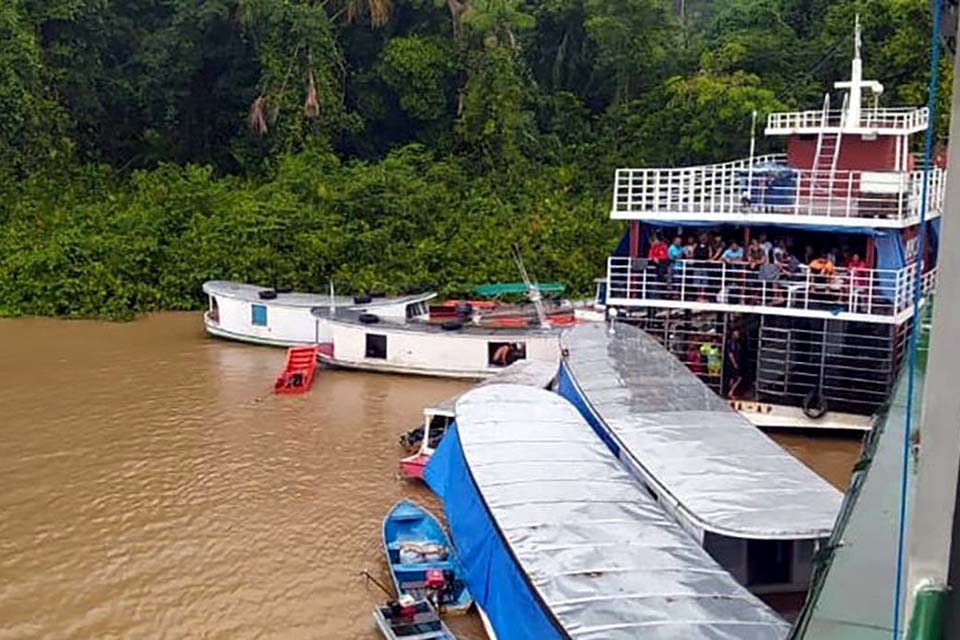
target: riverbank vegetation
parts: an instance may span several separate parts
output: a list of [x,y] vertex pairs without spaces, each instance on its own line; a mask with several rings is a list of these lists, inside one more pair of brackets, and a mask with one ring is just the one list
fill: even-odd
[[204,279],[234,279],[324,292],[331,277],[343,293],[427,286],[453,292],[482,281],[517,278],[509,245],[520,245],[529,270],[539,278],[566,281],[576,293],[587,293],[622,229],[607,219],[614,168],[722,161],[747,154],[752,110],[819,107],[825,87],[848,75],[854,13],[862,13],[866,75],[884,82],[888,104],[924,103],[930,18],[927,0],[686,0],[124,0],[8,0],[0,4],[0,316],[25,314],[128,317],[140,311],[197,308]]

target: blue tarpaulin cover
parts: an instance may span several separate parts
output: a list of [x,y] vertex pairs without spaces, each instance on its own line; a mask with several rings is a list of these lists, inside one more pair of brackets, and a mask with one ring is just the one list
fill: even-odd
[[550,392],[519,385],[491,385],[472,390],[457,400],[455,429],[446,436],[426,469],[425,480],[444,500],[446,515],[465,570],[469,587],[501,640],[572,638],[579,640],[652,640],[685,639],[738,640],[780,640],[790,627],[727,573],[688,535],[618,462],[570,403]]
[[455,422],[448,430],[425,470],[424,479],[428,485],[444,502],[445,514],[462,563],[465,569],[468,586],[477,604],[484,609],[500,640],[536,638],[546,640],[563,638],[535,597],[497,530],[477,490],[463,456],[457,426]]

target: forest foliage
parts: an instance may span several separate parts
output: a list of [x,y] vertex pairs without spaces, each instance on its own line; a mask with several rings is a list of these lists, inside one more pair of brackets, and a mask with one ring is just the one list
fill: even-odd
[[[25,314],[126,317],[147,310],[197,308],[203,280],[221,278],[323,291],[331,278],[344,293],[426,286],[452,292],[486,280],[517,279],[509,246],[519,244],[530,272],[543,279],[566,281],[576,293],[587,293],[622,229],[607,218],[613,172],[619,166],[652,166],[729,160],[747,154],[752,111],[819,107],[826,87],[848,75],[854,14],[863,16],[865,72],[888,87],[882,101],[899,105],[924,103],[931,12],[927,0],[124,0],[6,0],[0,4],[0,316]],[[937,128],[945,132],[945,104]]]

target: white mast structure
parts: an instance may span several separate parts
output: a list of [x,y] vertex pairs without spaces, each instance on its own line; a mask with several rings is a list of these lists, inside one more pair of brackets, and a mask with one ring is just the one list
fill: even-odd
[[856,17],[855,30],[855,48],[854,57],[851,64],[851,78],[847,81],[838,81],[833,85],[838,89],[848,89],[848,106],[845,120],[841,118],[844,128],[856,129],[860,127],[861,123],[862,102],[864,89],[871,91],[876,98],[885,90],[880,82],[873,80],[863,80],[863,74],[861,53],[862,43],[859,13]]

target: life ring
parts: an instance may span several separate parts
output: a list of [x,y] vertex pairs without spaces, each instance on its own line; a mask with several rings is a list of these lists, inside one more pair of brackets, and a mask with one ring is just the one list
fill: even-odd
[[449,320],[442,323],[441,328],[445,331],[455,331],[459,330],[464,326],[461,322],[453,320]]
[[277,291],[271,289],[269,290],[262,290],[258,292],[258,297],[263,300],[271,300],[277,298]]
[[367,295],[360,295],[354,297],[354,304],[369,304],[372,300],[371,296]]
[[380,321],[379,317],[375,314],[371,313],[361,313],[358,318],[361,323],[366,324],[374,324]]
[[817,420],[823,417],[828,411],[828,405],[826,399],[816,390],[812,390],[805,396],[802,407],[804,415],[813,420]]

